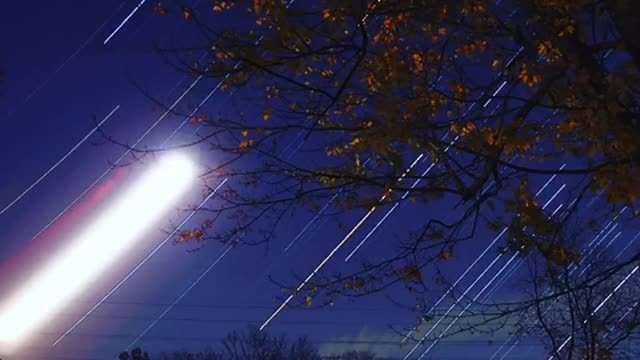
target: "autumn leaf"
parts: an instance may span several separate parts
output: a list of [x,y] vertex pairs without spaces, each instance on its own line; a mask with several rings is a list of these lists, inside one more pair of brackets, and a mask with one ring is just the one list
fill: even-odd
[[251,146],[254,144],[254,140],[251,139],[247,141],[242,141],[239,146],[241,150],[246,150]]
[[272,109],[265,109],[263,113],[263,120],[266,121],[270,120],[272,113]]
[[452,259],[452,253],[449,251],[445,251],[440,254],[440,258],[444,260],[448,260]]
[[189,20],[192,19],[192,14],[191,10],[185,8],[184,10],[183,8],[183,16],[185,20]]
[[312,306],[312,298],[311,296],[307,296],[305,299],[305,301],[307,308],[311,308]]

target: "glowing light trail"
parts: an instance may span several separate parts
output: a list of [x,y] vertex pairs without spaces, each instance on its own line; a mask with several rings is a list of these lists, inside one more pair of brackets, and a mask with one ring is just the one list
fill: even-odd
[[130,19],[144,4],[147,0],[141,0],[136,6],[125,18],[110,34],[103,42],[103,45],[106,45],[120,30]]
[[18,348],[34,330],[50,319],[52,315],[85,289],[133,245],[136,240],[152,227],[167,211],[193,184],[197,177],[197,166],[183,153],[172,153],[162,158],[136,182],[130,187],[93,222],[75,236],[68,246],[55,256],[37,272],[29,281],[4,303],[0,313],[0,343],[11,352]]
[[196,213],[227,181],[225,178],[196,208],[170,233],[144,258],[121,280],[104,296],[91,308],[83,315],[54,342],[51,346],[55,346],[60,342],[76,328],[112,295],[127,281],[161,249]]
[[[296,289],[294,293],[290,294],[281,304],[265,321],[258,330],[262,331],[276,317],[307,284],[312,279],[345,244],[376,210],[379,206],[373,205],[369,210],[344,237],[334,248],[317,266],[300,284]],[[396,181],[402,181],[419,161],[424,155],[420,154],[414,161]],[[379,200],[379,202],[384,201],[390,194],[389,192],[384,193]]]
[[[364,244],[387,219],[399,206],[401,202],[396,202],[385,214],[382,219],[378,221],[374,227],[373,227],[344,260],[347,263]],[[428,174],[436,164],[435,162],[432,162],[430,166],[421,174],[420,178],[416,179],[411,186],[409,190],[405,191],[401,197],[401,200],[405,200],[408,195],[410,194],[411,190],[415,189],[417,185],[421,182],[422,178]],[[410,169],[414,167],[415,163],[411,165]]]
[[[510,264],[514,260],[515,260],[519,253],[515,252],[509,259],[500,269],[485,285],[460,312],[455,317],[445,328],[440,334],[420,356],[418,359],[419,360],[423,359],[426,354],[443,338],[446,333],[461,317],[471,306],[491,285],[502,273]],[[495,263],[493,262],[488,266],[491,266]],[[496,257],[495,261],[499,257]]]
[[[464,291],[460,298],[456,299],[453,303],[439,319],[436,323],[433,324],[430,328],[412,348],[408,352],[403,359],[404,360],[408,359],[427,338],[452,310],[453,312],[453,308],[459,304],[461,298],[464,298],[466,295],[478,282],[503,254],[499,253],[492,261],[476,278]],[[508,227],[503,227],[502,231],[485,249],[478,257],[456,281],[456,283],[469,272],[470,268],[474,266],[480,258],[484,256],[488,250],[492,247],[499,237],[507,231]],[[496,274],[489,282],[488,282],[480,293],[476,294],[473,301],[490,286],[496,280]],[[519,250],[508,260],[507,264],[502,267],[499,272],[501,274],[506,268],[515,258],[519,254]],[[432,343],[430,347],[422,354],[421,358],[433,347],[435,343]],[[407,335],[403,341],[415,330],[411,330]],[[542,208],[543,211],[549,203],[548,201]],[[454,285],[452,285],[447,292],[451,291]],[[444,334],[448,329],[449,327],[441,333]],[[436,308],[432,307],[430,311]],[[557,196],[557,193],[553,196]]]
[[199,75],[188,87],[150,127],[148,127],[146,131],[114,162],[114,165],[106,169],[102,174],[68,205],[61,211],[46,225],[36,234],[32,237],[31,241],[39,236],[51,226],[89,192],[117,166],[125,157],[131,153],[132,149],[142,142],[149,134],[153,129],[157,127],[160,122],[168,115],[197,84],[204,76]]
[[[625,277],[607,296],[607,297],[601,301],[599,305],[592,311],[591,316],[595,315],[610,299],[640,268],[640,265],[636,265]],[[572,338],[572,334],[565,339],[565,340],[558,348],[557,352],[555,353],[559,353],[567,344]],[[551,360],[556,356],[552,355],[546,360]],[[588,319],[583,320],[583,324],[587,323]]]
[[[115,161],[114,166],[119,164],[131,151],[131,149],[137,146],[168,114],[172,112],[177,105],[204,77],[201,73],[174,102],[167,109],[136,141],[132,146],[128,149]],[[94,187],[111,171],[113,167],[109,167],[105,172],[59,213],[32,238],[33,240],[45,231],[62,216],[83,197]],[[221,86],[224,81],[230,77],[231,73],[229,71],[207,95],[169,136],[161,144],[165,144],[176,135],[178,131],[182,128],[198,109],[202,107]],[[261,35],[259,39],[255,43],[257,46],[265,36]],[[239,60],[234,66],[233,70],[237,69],[241,63]],[[295,0],[291,0],[287,6],[291,5]],[[140,6],[147,0],[142,0]],[[268,27],[271,29],[272,25]]]
[[118,105],[106,116],[74,146],[43,174],[36,180],[25,190],[12,201],[3,208],[0,212],[0,216],[3,214],[30,192],[31,190],[41,182],[73,153],[92,135],[121,107]]
[[[492,240],[478,256],[465,270],[435,303],[430,308],[425,314],[430,314],[460,282],[470,271],[486,254],[496,243],[499,239],[509,228],[504,227],[500,233]],[[555,179],[556,175],[550,177],[536,193],[536,197],[538,196],[546,189],[553,179]],[[407,357],[411,355],[429,334],[425,334],[422,338],[407,355]],[[415,329],[410,329],[401,341],[401,344],[407,341],[410,336],[414,333]],[[559,194],[559,190],[551,197],[555,198]],[[551,203],[547,201],[543,208],[544,209]],[[561,171],[567,164],[563,164],[560,168]],[[431,332],[437,324],[432,326]],[[560,188],[564,189],[565,185]],[[446,312],[445,316],[449,314]]]
[[[355,254],[388,218],[400,206],[399,202],[396,202],[376,224],[372,230],[370,230],[350,254],[345,258],[345,262],[348,262]],[[491,97],[484,103],[483,108],[486,108],[494,97],[502,90],[507,83],[505,80],[493,93]],[[423,180],[419,178],[414,181],[409,190],[408,190],[402,195],[401,199],[404,200],[416,186]],[[447,153],[460,137],[458,134],[443,151]],[[432,162],[428,168],[421,174],[421,177],[426,176],[436,164],[436,162]],[[476,103],[474,102],[466,109],[462,116],[464,117],[475,108]],[[509,65],[523,49],[522,47],[517,53],[512,56],[507,65],[507,68]],[[498,106],[491,111],[491,116],[498,110],[500,106]],[[442,142],[449,135],[448,131],[441,140]],[[405,341],[408,336],[407,334],[401,343]],[[437,81],[441,80],[443,76],[439,76]],[[416,164],[412,164],[411,168],[415,165]],[[483,93],[481,97],[485,94]]]
[[[606,230],[607,232],[601,239],[606,238],[617,225],[612,222],[618,217],[616,216],[614,219],[609,221],[592,239],[584,249],[589,249],[591,244],[593,244]],[[492,355],[489,360],[493,360],[515,335],[513,332]],[[622,255],[627,248],[640,237],[640,233],[638,233],[618,254],[613,261],[617,260],[620,255]],[[505,352],[499,359],[500,360],[504,359],[513,349],[516,345],[520,343],[520,339],[517,339]],[[570,275],[581,265],[584,259],[575,264],[572,264],[568,269]],[[547,288],[543,293],[543,296],[549,295],[551,289]],[[551,308],[552,304],[542,313],[544,314]],[[609,242],[607,246],[611,244],[617,237],[617,236]],[[534,325],[538,323],[539,319],[535,320]],[[609,228],[613,223],[613,226],[610,230]],[[519,264],[517,264],[516,269]]]

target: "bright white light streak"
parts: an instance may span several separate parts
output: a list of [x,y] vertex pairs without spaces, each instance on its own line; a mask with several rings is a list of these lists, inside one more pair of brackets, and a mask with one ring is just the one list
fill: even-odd
[[[355,254],[377,230],[387,219],[399,206],[401,202],[396,202],[385,214],[366,235],[349,254],[344,261],[348,262]],[[405,200],[408,195],[410,194],[411,190],[415,189],[417,185],[421,182],[422,178],[428,174],[435,165],[435,162],[432,162],[430,166],[421,174],[420,178],[416,179],[410,187],[410,189],[404,192],[405,193],[401,196],[401,200]],[[409,169],[413,168],[417,163],[418,159],[416,159]]]
[[0,216],[3,214],[30,192],[31,190],[41,182],[52,172],[60,165],[83,144],[92,135],[121,107],[118,105],[106,116],[90,131],[51,167],[36,180],[25,190],[12,201],[1,210],[0,211]]
[[170,304],[155,318],[153,322],[134,339],[125,349],[125,352],[129,350],[143,337],[170,311],[210,272],[228,253],[233,247],[232,246],[228,246],[221,255],[216,258],[213,263],[208,266],[189,286]]
[[[520,265],[521,265],[522,261],[520,258],[505,275],[500,279],[498,281],[495,286],[493,286],[481,300],[481,302],[486,302],[505,282],[509,280],[512,275],[518,270]],[[561,202],[551,214],[548,218],[551,218],[564,206]]]
[[119,164],[125,157],[131,153],[131,149],[135,148],[143,139],[147,137],[152,130],[170,113],[171,113],[178,104],[195,86],[203,77],[203,75],[199,75],[188,87],[150,127],[127,149],[114,163],[114,165],[106,169],[102,174],[68,205],[61,211],[46,225],[36,234],[30,239],[33,240],[39,236],[61,217],[72,207],[78,202],[101,181],[110,173],[112,169]]
[[[431,333],[453,309],[459,303],[460,299],[464,297],[468,293],[493,265],[504,254],[499,253],[492,261],[476,278],[465,290],[459,299],[455,300],[454,302],[440,318],[436,323],[431,326],[430,330],[425,333],[422,337],[406,355],[402,360],[406,360],[425,340]],[[468,273],[471,267],[475,266],[478,260],[483,257],[486,253],[493,245],[499,236],[501,235],[508,229],[504,227],[500,235],[494,239],[477,258],[465,271],[448,290],[449,291],[455,286],[458,281]],[[510,264],[520,252],[518,250],[506,264]],[[402,342],[406,341],[406,338],[415,330],[411,330],[405,337]],[[499,274],[504,271],[505,267],[500,269]],[[548,203],[548,202],[542,208],[544,211]],[[491,283],[494,281],[495,277],[491,279]],[[478,298],[475,296],[474,301]],[[436,307],[432,307],[433,310]],[[482,292],[484,292],[483,288]]]
[[[473,262],[467,268],[445,292],[431,308],[427,311],[427,315],[436,308],[436,307],[444,298],[469,272],[497,241],[507,230],[507,227],[504,227],[500,234],[497,235],[491,242]],[[540,195],[544,189],[548,186],[555,176],[554,174],[536,193],[536,197]],[[404,337],[401,342],[402,343],[406,342],[409,337],[414,333],[414,329],[410,329]],[[417,343],[419,344],[423,342],[426,337],[427,336],[423,336],[421,340]],[[544,211],[549,202],[542,207]],[[563,164],[560,169],[564,168],[565,164]],[[552,197],[557,196],[558,192]]]
[[[326,264],[344,245],[359,228],[375,211],[377,207],[373,206],[349,232],[345,236],[334,248],[317,266],[300,284],[296,289],[294,293],[290,294],[281,304],[265,321],[260,327],[259,330],[261,331],[272,322],[275,318],[307,284]],[[386,193],[381,200],[382,201],[386,197]]]
[[[459,301],[455,301],[447,310],[425,334],[420,341],[416,343],[404,357],[403,360],[407,360],[413,353],[425,340],[431,333],[445,318],[454,308],[458,305]],[[465,290],[459,298],[464,298],[467,294],[484,276],[493,266],[498,261],[502,254],[500,254],[494,258],[489,265],[487,265],[484,269],[472,283]]]
[[[348,262],[363,245],[399,206],[399,203],[395,203],[385,214],[381,220],[377,222],[373,229],[369,231],[363,239],[349,255],[345,258],[345,262]],[[423,180],[419,178],[414,181],[409,190],[408,190],[402,195],[401,199],[404,200],[416,186]],[[447,153],[460,137],[458,134],[443,151]],[[472,103],[463,113],[463,117],[475,108],[476,103]],[[422,177],[426,176],[437,163],[433,162],[431,164],[421,176]],[[494,96],[501,91],[506,84],[505,80],[493,94]],[[442,142],[448,135],[448,131],[441,140]],[[415,162],[410,167],[410,169],[415,166]],[[485,109],[490,100],[484,105]],[[437,79],[440,80],[441,76]],[[497,107],[494,111],[497,111]]]
[[187,223],[206,202],[210,200],[212,196],[216,194],[219,189],[229,180],[225,179],[206,197],[205,197],[195,209],[191,211],[187,217],[181,222],[144,258],[122,279],[105,295],[91,308],[83,315],[57,339],[53,342],[52,346],[55,346],[59,343],[75,329],[112,295],[118,290],[144,265]]
[[[199,75],[162,115],[143,133],[131,147],[132,149],[139,144],[177,105],[202,79],[204,75]],[[46,225],[35,235],[30,239],[32,240],[36,238],[44,232],[92,189],[110,172],[112,168],[109,168],[97,179],[77,197],[60,212]],[[165,140],[162,144],[166,144],[187,122],[211,97],[220,87],[223,82],[230,76],[231,72],[228,72],[225,76],[207,95],[201,102]],[[119,164],[131,151],[129,148],[115,163],[114,165]],[[255,42],[256,46],[265,37],[262,34],[259,39]],[[234,66],[234,70],[238,68],[241,63],[239,60]],[[295,1],[291,0],[287,6],[287,7]]]
[[[475,266],[484,256],[491,248],[506,232],[507,228],[505,227],[492,241],[483,251],[465,270],[456,280],[440,297],[431,307],[426,314],[430,314],[446,297],[459,283]],[[413,332],[415,330],[411,330],[406,334],[401,343],[404,343]]]
[[195,182],[197,178],[197,167],[188,156],[182,153],[171,153],[161,158],[131,186],[93,222],[75,236],[63,250],[53,257],[21,288],[3,304],[0,314],[0,343],[14,349],[21,345],[32,332],[51,319],[52,316],[113,265],[116,261],[178,201]]
[[[546,188],[557,176],[557,174],[554,174],[546,181],[540,189],[536,192],[535,197],[539,196]],[[559,170],[563,170],[565,168],[566,164],[565,162],[559,169]]]
[[106,45],[121,29],[130,19],[144,4],[147,0],[141,0],[136,6],[125,18],[110,34],[103,42],[103,45]]
[[505,85],[507,85],[507,81],[503,81],[503,83],[499,86],[497,90],[494,91],[491,98],[490,98],[483,104],[483,108],[486,108],[491,102],[496,95],[502,90]]
[[[589,243],[584,249],[589,249],[591,244],[602,235],[604,231],[607,231],[608,227],[612,225],[614,220],[610,220]],[[640,231],[633,239],[629,241],[625,247],[613,258],[614,263],[626,250],[636,240],[640,237]],[[513,332],[503,343],[492,355],[489,360],[493,360],[515,335]],[[504,359],[515,347],[520,341],[519,339],[515,341],[499,359],[500,360]],[[577,264],[572,264],[569,268],[569,275],[571,275],[578,267],[581,263],[580,262]],[[550,294],[550,288],[548,288],[543,292],[543,296]],[[602,238],[606,238],[610,232],[609,230]],[[547,312],[550,308],[549,306],[543,313],[543,314]],[[534,324],[538,323],[539,320],[535,320]],[[612,229],[618,225],[614,223],[614,227]],[[610,240],[609,244],[612,242]],[[616,216],[614,219],[618,217]]]
[[[489,281],[485,285],[472,299],[454,318],[445,328],[423,353],[422,353],[418,359],[419,360],[423,359],[426,354],[442,339],[446,333],[461,317],[473,304],[502,273],[518,255],[518,253],[514,253],[509,259]],[[490,264],[493,265],[493,262]]]
[[[608,294],[606,298],[602,300],[598,306],[592,311],[591,316],[595,315],[610,299],[629,279],[632,276],[640,269],[640,265],[638,265],[633,268],[617,286]],[[557,353],[563,350],[567,343],[571,340],[572,336],[570,334],[565,340],[558,348]],[[551,360],[556,356],[552,355],[546,360]],[[588,319],[584,319],[583,323],[586,323]]]
[[[259,329],[261,331],[272,322],[275,318],[307,284],[309,282],[344,245],[353,235],[366,221],[374,213],[378,207],[374,205],[369,210],[344,237],[304,280],[300,284],[296,289],[294,293],[290,294],[281,304],[264,322]],[[398,181],[402,181],[411,170],[413,166],[415,166],[424,155],[421,153],[397,180]],[[387,192],[380,197],[379,202],[384,201],[391,194]]]
[[640,237],[640,232],[638,233],[637,233],[635,237],[627,243],[619,253],[614,257],[613,261],[616,261],[621,255],[625,254],[627,249]]

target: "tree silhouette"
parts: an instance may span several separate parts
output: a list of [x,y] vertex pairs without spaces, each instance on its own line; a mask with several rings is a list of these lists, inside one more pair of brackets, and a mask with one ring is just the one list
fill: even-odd
[[[612,276],[603,276],[602,271],[607,271],[614,257],[601,250],[587,266],[581,268],[575,267],[566,268],[550,281],[548,275],[535,273],[536,266],[531,266],[534,272],[531,300],[536,305],[521,317],[518,332],[542,339],[551,354],[557,359],[588,359],[592,360],[611,359],[637,359],[640,354],[640,349],[633,345],[640,334],[640,311],[638,300],[640,296],[640,279],[632,275],[638,270],[636,264],[626,264]],[[541,303],[536,300],[554,293],[559,295],[551,302]],[[620,346],[626,342],[630,346]]]
[[143,352],[140,348],[136,348],[130,351],[130,353],[126,352],[123,352],[119,354],[119,360],[150,360],[150,356],[147,352]]
[[325,358],[328,360],[375,360],[376,356],[372,353],[364,351],[348,351],[343,354],[335,355],[331,355]]
[[[234,331],[223,338],[212,350],[196,353],[182,351],[160,355],[153,360],[320,360],[321,358],[317,351],[310,341],[303,337],[290,340],[284,336],[273,336],[254,328],[249,328],[244,331]],[[371,354],[360,352],[349,352],[335,357],[329,357],[329,359],[342,360],[372,360],[376,358]]]
[[[637,25],[630,0],[589,1],[395,0],[348,2],[333,0],[296,2],[256,0],[247,8],[242,3],[215,0],[213,7],[186,9],[166,3],[156,13],[190,22],[198,35],[197,46],[167,44],[158,49],[171,65],[234,96],[231,105],[215,114],[200,112],[190,117],[200,133],[190,146],[205,144],[217,160],[205,175],[208,180],[229,179],[227,186],[200,211],[210,216],[201,226],[181,233],[178,242],[218,241],[234,245],[269,241],[286,215],[306,212],[354,215],[404,204],[428,215],[417,219],[414,231],[398,234],[396,252],[363,262],[362,269],[348,273],[322,273],[292,292],[301,307],[331,304],[342,296],[361,296],[384,291],[399,283],[418,298],[417,307],[422,310],[436,281],[427,280],[443,262],[455,261],[455,253],[470,248],[470,242],[481,229],[506,234],[499,242],[498,252],[536,260],[550,281],[567,267],[579,264],[586,241],[612,219],[637,224],[640,194],[639,171],[638,69],[640,54],[635,32]],[[552,176],[561,176],[566,183],[562,207],[549,210],[537,195],[541,184]],[[640,258],[639,249],[631,247],[623,263],[610,263],[601,275],[611,278]],[[554,294],[508,307],[501,317],[555,300]],[[134,149],[139,155],[166,149]],[[423,158],[434,164],[425,169],[419,165]],[[172,107],[173,114],[190,115]],[[304,156],[292,155],[299,146]],[[218,20],[232,18],[233,25]]]

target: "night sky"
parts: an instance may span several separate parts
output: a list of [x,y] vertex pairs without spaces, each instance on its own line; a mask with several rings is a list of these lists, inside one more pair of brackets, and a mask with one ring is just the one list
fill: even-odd
[[[176,100],[193,79],[168,66],[152,47],[158,39],[173,39],[185,28],[184,24],[164,20],[151,13],[152,4],[144,4],[105,45],[104,41],[136,6],[136,0],[6,2],[0,15],[0,67],[6,74],[0,86],[0,208],[4,208],[62,158],[108,114],[103,130],[115,139],[131,144],[163,114],[144,92],[168,104]],[[333,217],[309,223],[314,215],[306,213],[286,219],[274,241],[265,246],[230,248],[214,243],[192,252],[193,246],[173,244],[173,237],[113,294],[54,348],[50,345],[106,294],[166,237],[165,231],[184,217],[187,212],[177,209],[134,247],[130,254],[40,331],[28,345],[24,359],[111,359],[133,342],[151,352],[180,349],[199,350],[211,345],[230,331],[260,325],[286,295],[270,278],[296,285],[344,236]],[[0,215],[3,239],[0,245],[0,298],[4,295],[90,218],[139,171],[137,164],[109,172],[89,193],[37,238],[31,239],[108,169],[126,151],[95,133],[21,199]],[[372,351],[383,357],[402,357],[410,347],[399,347],[400,335],[389,328],[410,329],[417,315],[397,303],[411,304],[411,297],[401,290],[393,300],[384,295],[338,301],[333,308],[286,310],[268,327],[270,332],[309,336],[324,354],[351,348]],[[412,217],[440,209],[410,209],[404,203],[379,227],[352,261],[381,258],[401,229],[412,229]],[[429,356],[434,359],[450,359],[489,358],[507,336],[501,332],[492,338],[486,335],[469,335],[441,342]],[[494,235],[481,231],[464,253],[457,253],[455,265],[441,269],[454,280],[490,243]],[[185,120],[184,116],[170,115],[163,119],[140,144],[156,148]],[[372,217],[354,237],[353,241],[328,267],[350,269],[344,259],[385,214],[381,212]],[[187,114],[216,85],[212,81],[199,84],[178,107]],[[548,206],[552,209],[568,199],[561,192],[562,178],[556,178],[540,196],[545,202],[560,193]],[[541,347],[532,342],[522,341],[512,358],[537,358]],[[228,95],[215,93],[202,108],[214,112],[229,104]],[[177,144],[197,130],[188,122],[169,143]],[[493,250],[477,264],[472,273],[479,273],[496,256]],[[517,291],[505,285],[499,292],[507,299]],[[348,226],[357,223],[358,216],[339,220]],[[202,151],[202,161],[215,161],[213,154]],[[199,196],[200,189],[195,189],[183,206]],[[429,164],[424,160],[416,166],[424,171]],[[500,259],[495,269],[506,263],[507,259]],[[472,283],[472,277],[461,283]]]

